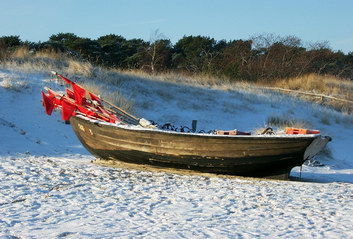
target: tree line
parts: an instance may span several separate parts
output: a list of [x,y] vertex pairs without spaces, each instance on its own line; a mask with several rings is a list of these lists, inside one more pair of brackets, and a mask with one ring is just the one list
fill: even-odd
[[287,36],[283,37],[270,34],[261,34],[246,40],[218,40],[205,36],[185,36],[173,44],[156,32],[151,40],[133,39],[128,40],[119,35],[111,34],[102,36],[96,39],[83,38],[71,33],[60,33],[51,35],[46,42],[35,42],[23,41],[17,36],[6,36],[0,37],[0,60],[5,58],[7,53],[19,47],[28,47],[32,52],[49,49],[57,52],[61,52],[80,59],[85,60],[97,65],[122,69],[138,69],[154,73],[168,71],[173,71],[187,73],[201,73],[224,77],[230,80],[245,80],[252,81],[267,80],[291,77],[298,77],[307,73],[329,74],[345,78],[353,79],[353,52],[346,54],[340,51],[333,51],[326,42],[304,45],[301,39],[294,36]]

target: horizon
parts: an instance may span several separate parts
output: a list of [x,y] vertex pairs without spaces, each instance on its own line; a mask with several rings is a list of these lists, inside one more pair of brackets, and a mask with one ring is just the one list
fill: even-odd
[[260,34],[272,34],[280,36],[295,36],[302,40],[302,44],[321,42],[327,42],[333,51],[341,51],[345,53],[353,52],[353,29],[343,26],[353,22],[353,15],[349,13],[353,7],[353,2],[348,0],[342,0],[338,3],[327,0],[313,0],[309,2],[302,0],[291,3],[278,0],[245,2],[226,0],[221,1],[216,4],[209,0],[202,0],[170,2],[159,0],[150,1],[126,0],[119,1],[107,0],[102,4],[95,0],[62,0],[60,6],[55,2],[40,0],[28,2],[24,0],[15,0],[1,3],[3,11],[0,17],[0,36],[18,35],[22,41],[40,42],[47,41],[51,35],[61,33],[73,33],[80,37],[93,39],[110,34],[119,35],[127,39],[140,38],[148,42],[156,30],[174,44],[184,36],[195,36],[199,35],[212,38],[218,41],[223,40],[245,40]]

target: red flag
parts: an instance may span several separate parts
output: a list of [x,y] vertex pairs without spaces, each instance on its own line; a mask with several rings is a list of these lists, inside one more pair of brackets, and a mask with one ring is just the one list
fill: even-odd
[[50,89],[47,89],[48,93],[49,93],[49,97],[54,105],[54,108],[57,108],[60,104],[61,106],[61,100],[57,98],[56,97],[56,96],[60,96],[59,94],[54,91]]
[[74,99],[75,99],[74,92],[72,90],[68,89],[66,89],[67,95],[69,98]]
[[77,105],[77,109],[82,113],[86,115],[91,116],[97,117],[96,113],[80,105]]
[[64,81],[68,84],[74,84],[74,83],[65,77],[57,73],[55,74],[58,76]]
[[[77,104],[80,104],[85,103],[85,96],[86,92],[85,89],[82,88],[70,80],[63,76],[55,72],[55,74],[61,78],[64,81],[68,84],[72,84],[71,85],[73,89],[74,95],[74,99],[75,99]],[[71,99],[71,97],[68,92],[68,95]]]
[[62,102],[62,120],[66,121],[70,119],[71,116],[75,115],[75,112],[74,112],[76,108],[76,106],[64,100]]
[[110,113],[110,112],[107,111],[103,108],[99,106],[97,108],[103,113],[109,116],[109,122],[111,123],[115,123],[116,121],[120,121],[119,120],[115,115]]
[[101,106],[101,99],[97,96],[94,94],[90,92],[89,93],[91,100],[97,101]]
[[47,87],[48,94],[49,92],[49,97],[51,98],[55,98],[58,94],[52,90],[48,88]]
[[85,96],[86,92],[85,89],[82,88],[74,83],[72,83],[72,87],[74,92],[74,95],[76,103],[81,105],[84,101],[85,100]]
[[53,102],[51,98],[48,96],[42,91],[42,95],[44,107],[46,112],[46,114],[51,115],[53,110],[54,110],[55,107]]

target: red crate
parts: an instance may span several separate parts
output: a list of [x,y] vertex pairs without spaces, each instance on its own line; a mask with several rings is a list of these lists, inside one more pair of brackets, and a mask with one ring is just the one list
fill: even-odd
[[218,135],[251,135],[251,133],[249,132],[243,132],[236,130],[225,131],[221,130],[217,130],[216,133]]
[[286,128],[286,134],[320,134],[320,131],[318,130],[300,129],[302,128]]

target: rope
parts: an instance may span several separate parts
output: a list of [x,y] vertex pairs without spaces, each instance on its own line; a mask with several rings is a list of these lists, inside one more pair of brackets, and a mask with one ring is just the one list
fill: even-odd
[[177,127],[174,125],[170,123],[166,123],[161,126],[160,126],[156,123],[154,121],[150,120],[151,124],[156,126],[160,129],[164,130],[168,130],[177,132],[195,133],[204,133],[213,134],[217,131],[215,130],[206,131],[204,130],[200,130],[195,132],[191,131],[193,130],[187,126],[183,126]]

